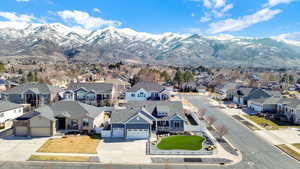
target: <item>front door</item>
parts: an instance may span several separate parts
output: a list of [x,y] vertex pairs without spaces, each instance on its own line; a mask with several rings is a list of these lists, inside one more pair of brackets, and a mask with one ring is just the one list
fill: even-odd
[[59,118],[58,119],[58,129],[61,130],[65,130],[66,128],[66,119],[63,117]]

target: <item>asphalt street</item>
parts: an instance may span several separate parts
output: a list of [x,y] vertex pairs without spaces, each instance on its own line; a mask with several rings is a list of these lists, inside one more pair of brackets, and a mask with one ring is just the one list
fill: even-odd
[[[144,165],[105,165],[101,164],[67,163],[53,163],[19,162],[0,162],[0,169],[300,169],[300,163],[289,157],[273,146],[261,138],[257,136],[252,132],[227,115],[223,113],[220,109],[210,105],[208,99],[204,96],[185,96],[191,103],[197,107],[206,108],[207,110],[207,114],[211,114],[215,115],[218,119],[216,124],[226,124],[229,129],[229,131],[226,137],[231,143],[241,151],[243,156],[243,160],[239,163],[234,165],[224,165],[226,166],[218,165],[168,165],[164,164]],[[101,162],[101,156],[100,159]]]

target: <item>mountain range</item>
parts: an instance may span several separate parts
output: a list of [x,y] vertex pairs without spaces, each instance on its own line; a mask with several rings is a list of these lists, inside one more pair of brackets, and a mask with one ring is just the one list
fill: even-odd
[[0,60],[7,59],[32,58],[48,61],[67,60],[104,61],[119,61],[139,63],[158,63],[174,65],[193,65],[234,66],[242,65],[246,66],[269,67],[296,67],[300,65],[300,41],[293,39],[289,39],[287,35],[265,38],[236,37],[229,35],[206,36],[198,34],[177,34],[173,33],[153,34],[138,32],[128,28],[120,29],[110,27],[93,31],[84,30],[73,28],[57,23],[51,24],[33,24],[23,29],[5,28],[0,28]]

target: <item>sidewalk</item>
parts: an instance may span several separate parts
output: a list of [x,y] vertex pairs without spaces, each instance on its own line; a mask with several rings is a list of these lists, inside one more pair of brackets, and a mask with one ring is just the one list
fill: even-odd
[[[238,150],[238,156],[236,156],[226,151],[221,144],[217,142],[217,141],[211,132],[205,128],[205,132],[213,139],[213,141],[216,145],[217,149],[216,154],[212,155],[204,156],[202,155],[201,157],[218,158],[225,158],[233,161],[233,164],[236,163],[240,162],[242,159],[241,153]],[[197,111],[199,110],[195,107],[189,102],[185,99],[184,98],[180,98],[183,103],[184,109],[187,109],[193,111]],[[224,138],[228,143],[229,144],[234,148],[235,148],[225,137]],[[198,121],[197,121],[198,123],[200,122]]]
[[[247,114],[239,109],[231,109],[227,107],[223,104],[222,105],[226,107],[223,111],[226,114],[233,115],[237,115],[246,121],[247,121],[252,124],[256,127],[260,129],[253,132],[267,141],[273,145],[277,145],[284,144],[288,146],[291,149],[299,153],[300,153],[300,149],[297,148],[283,139],[279,137],[273,133],[269,130],[268,130],[254,122],[243,116],[241,115],[245,115]],[[209,100],[215,104],[215,105],[219,105],[220,104],[216,101],[212,99]],[[231,110],[230,112],[227,110]],[[225,111],[226,110],[228,111]]]

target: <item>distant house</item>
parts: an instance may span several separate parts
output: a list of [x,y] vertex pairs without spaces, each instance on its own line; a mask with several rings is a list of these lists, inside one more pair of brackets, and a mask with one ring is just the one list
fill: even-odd
[[59,93],[63,90],[57,87],[42,83],[26,83],[15,87],[2,92],[1,94],[1,98],[17,104],[29,104],[34,107],[37,107],[42,104],[48,104],[52,102],[57,98]]
[[51,105],[45,105],[33,111],[23,115],[14,120],[14,134],[17,136],[53,136],[58,131],[64,132],[64,133],[73,131],[89,133],[100,128],[104,118],[104,112],[107,108],[102,108],[89,105],[76,101],[67,101],[63,100],[55,103]]
[[122,79],[106,79],[105,78],[104,83],[108,83],[113,84],[115,91],[116,96],[120,96],[123,93],[132,86],[131,85],[129,82],[121,80]]
[[270,97],[269,98],[265,98],[253,99],[248,101],[248,108],[249,108],[254,111],[260,113],[277,113],[277,107],[278,103],[282,100],[282,98]]
[[295,124],[300,124],[300,101],[299,99],[281,98],[275,97],[272,97],[268,98],[262,98],[250,100],[248,102],[248,108],[258,113],[270,113],[282,116],[284,116],[290,121]]
[[165,89],[166,88],[156,83],[148,82],[139,82],[133,86],[125,92],[125,99],[128,101],[137,101],[156,100],[164,100],[168,98],[168,96],[162,93]]
[[23,105],[13,103],[6,101],[0,101],[0,125],[2,125],[7,121],[13,120],[14,119],[22,115],[23,113]]
[[154,101],[138,101],[130,102],[127,104],[125,109],[116,109],[111,112],[111,118],[109,124],[109,131],[102,130],[107,133],[105,137],[116,137],[132,139],[145,139],[151,137],[151,132],[160,133],[174,133],[183,132],[185,128],[186,118],[183,110],[183,106],[181,102]]
[[226,84],[221,84],[216,86],[214,89],[220,99],[228,99],[232,100],[233,98],[234,92],[237,88],[241,86],[240,84],[236,83],[224,83]]
[[110,83],[72,83],[64,93],[64,99],[70,100],[74,100],[82,102],[88,104],[98,106],[105,106],[111,104],[115,96],[115,92],[114,85]]
[[3,79],[0,79],[0,91],[4,91],[11,88],[18,86],[18,84],[14,82]]
[[248,100],[250,100],[262,98],[277,97],[281,97],[281,93],[278,91],[265,90],[265,89],[258,88],[240,87],[234,91],[233,98],[233,102],[235,102],[237,104],[247,105]]
[[295,124],[300,124],[300,100],[298,99],[289,99],[285,98],[285,99],[280,100],[277,105],[277,110],[279,114],[282,114],[286,116],[288,120],[294,123]]

